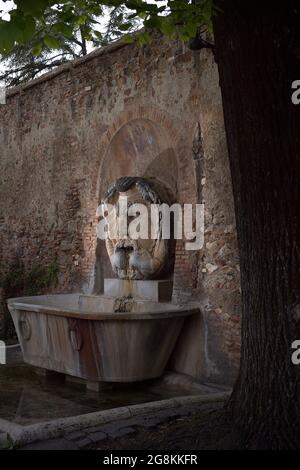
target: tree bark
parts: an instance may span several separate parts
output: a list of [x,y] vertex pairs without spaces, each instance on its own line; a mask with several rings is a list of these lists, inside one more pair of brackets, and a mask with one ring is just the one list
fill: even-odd
[[84,28],[82,27],[80,27],[81,43],[81,55],[83,56],[87,55],[87,48],[86,41],[84,33]]
[[240,372],[229,405],[240,440],[240,446],[248,448],[279,448],[283,449],[300,447],[300,432],[299,428],[300,408],[299,366],[291,364],[292,342],[300,337],[300,106],[291,104],[292,82],[300,78],[300,0],[288,0],[279,3],[254,0],[227,0],[220,4],[222,10],[214,20],[216,55],[219,70],[232,179],[240,255],[242,298],[242,339]]

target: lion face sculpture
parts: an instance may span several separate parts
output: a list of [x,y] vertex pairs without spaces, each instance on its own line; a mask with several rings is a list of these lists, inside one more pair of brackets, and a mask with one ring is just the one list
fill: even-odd
[[[155,278],[161,273],[165,266],[168,258],[168,246],[169,240],[161,239],[161,223],[158,217],[154,222],[151,216],[151,204],[161,204],[161,199],[154,187],[154,183],[142,178],[134,177],[121,177],[109,188],[102,203],[114,208],[115,209],[104,216],[110,229],[110,233],[116,234],[106,239],[106,246],[112,267],[114,271],[120,279],[133,279],[138,280]],[[120,201],[125,200],[128,208],[133,205],[142,204],[147,210],[147,220],[148,234],[153,236],[133,238],[127,232],[127,236],[120,235],[115,226],[118,222],[118,218],[120,209]],[[134,217],[127,216],[127,229]]]

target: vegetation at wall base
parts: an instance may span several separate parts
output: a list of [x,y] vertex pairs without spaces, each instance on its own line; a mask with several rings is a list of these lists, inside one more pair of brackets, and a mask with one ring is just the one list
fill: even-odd
[[40,295],[56,287],[58,282],[59,267],[56,259],[52,259],[46,264],[42,264],[34,263],[31,267],[26,269],[23,263],[19,262],[19,261],[15,263],[0,276],[0,287],[2,290],[2,307],[4,318],[2,336],[5,339],[11,339],[16,337],[14,326],[6,304],[6,300],[13,297]]

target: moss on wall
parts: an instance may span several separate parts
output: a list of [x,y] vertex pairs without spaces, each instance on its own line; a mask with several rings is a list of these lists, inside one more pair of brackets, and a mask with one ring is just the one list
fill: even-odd
[[53,259],[47,265],[35,264],[29,268],[28,268],[22,263],[18,261],[11,266],[6,272],[0,272],[1,307],[3,318],[1,336],[4,340],[14,339],[16,336],[14,327],[6,302],[8,298],[26,295],[32,296],[42,294],[56,286],[58,282],[58,267],[57,260]]

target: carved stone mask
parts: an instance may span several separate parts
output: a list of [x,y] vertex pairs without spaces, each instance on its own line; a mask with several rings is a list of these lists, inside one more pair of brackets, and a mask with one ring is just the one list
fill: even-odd
[[[168,201],[162,201],[153,181],[147,180],[143,178],[133,177],[122,177],[117,180],[108,190],[104,197],[103,203],[112,205],[115,209],[114,214],[118,214],[119,206],[120,201],[126,196],[127,208],[134,204],[143,204],[148,210],[148,228],[149,238],[142,238],[133,239],[128,233],[128,236],[118,236],[110,237],[106,239],[106,246],[112,267],[114,271],[120,279],[152,279],[157,277],[161,272],[165,266],[168,258],[168,248],[169,240],[161,239],[161,221],[157,218],[155,226],[150,224],[154,222],[151,219],[151,204],[160,204]],[[115,222],[114,217],[110,213],[106,218],[108,224],[112,227]],[[132,222],[131,217],[127,217],[127,226]],[[151,233],[156,235],[151,237]]]

